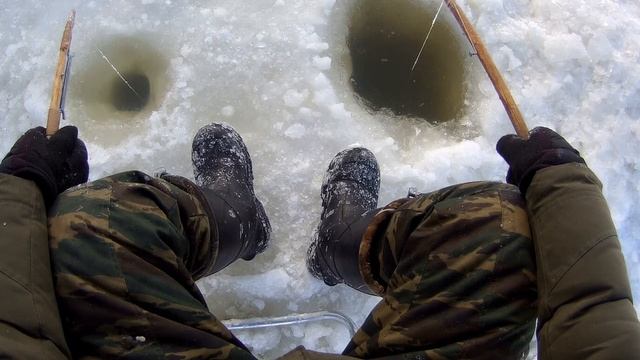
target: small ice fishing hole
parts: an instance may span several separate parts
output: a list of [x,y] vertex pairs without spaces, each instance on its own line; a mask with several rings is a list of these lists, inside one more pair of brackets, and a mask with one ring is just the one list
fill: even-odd
[[141,33],[125,35],[102,35],[90,41],[95,47],[89,49],[74,61],[74,75],[71,83],[70,94],[71,106],[77,106],[76,111],[81,111],[87,118],[104,125],[114,125],[114,130],[133,119],[141,118],[158,108],[164,99],[170,80],[167,75],[168,61],[167,56],[160,50],[162,46],[167,47],[166,43],[162,45],[154,34]]
[[151,86],[149,78],[143,72],[130,72],[124,73],[122,75],[126,82],[118,76],[113,78],[111,90],[111,103],[118,111],[131,111],[133,112],[140,111],[145,108],[149,101],[151,90]]
[[355,0],[350,12],[347,44],[350,54],[352,72],[350,76],[351,87],[365,105],[374,111],[389,111],[398,116],[423,118],[431,123],[437,124],[455,119],[463,108],[466,90],[465,83],[465,61],[468,55],[465,51],[462,34],[453,26],[445,7],[441,12],[423,51],[413,71],[412,68],[436,13],[440,2],[433,2],[413,0],[381,1]]
[[84,51],[78,53],[74,59],[68,99],[68,107],[77,117],[83,119],[83,137],[98,139],[101,146],[112,146],[123,140],[123,128],[131,136],[142,135],[145,127],[140,125],[164,103],[171,81],[168,70],[170,62],[167,54],[171,54],[175,45],[170,40],[152,33],[109,34],[107,28],[97,32],[94,37],[87,38]]

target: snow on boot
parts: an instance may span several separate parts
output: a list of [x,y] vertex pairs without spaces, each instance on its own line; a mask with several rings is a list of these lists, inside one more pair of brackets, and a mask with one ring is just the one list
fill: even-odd
[[218,231],[219,245],[218,255],[213,271],[219,271],[239,258],[249,260],[265,250],[269,241],[271,227],[262,204],[254,195],[252,166],[250,156],[240,135],[231,126],[224,124],[211,124],[200,129],[194,138],[192,148],[192,158],[196,183],[201,187],[214,216]]
[[322,207],[321,221],[315,238],[307,253],[307,266],[313,275],[327,284],[332,286],[340,283],[344,283],[359,291],[372,294],[360,274],[358,260],[359,249],[362,237],[367,227],[374,216],[377,203],[380,181],[379,169],[375,156],[368,150],[364,148],[354,148],[345,150],[337,154],[330,164],[324,179],[321,191]]

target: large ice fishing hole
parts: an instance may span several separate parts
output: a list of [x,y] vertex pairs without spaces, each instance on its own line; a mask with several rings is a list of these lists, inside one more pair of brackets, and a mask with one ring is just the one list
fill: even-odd
[[349,76],[350,86],[363,104],[373,111],[390,111],[397,116],[422,118],[431,123],[436,124],[455,119],[463,109],[466,90],[465,81],[465,63],[468,55],[462,34],[454,25],[447,8],[443,8],[414,70],[411,70],[440,3],[433,1],[404,0],[388,1],[354,0],[344,9],[348,26],[346,40],[349,60],[343,60],[351,71]]

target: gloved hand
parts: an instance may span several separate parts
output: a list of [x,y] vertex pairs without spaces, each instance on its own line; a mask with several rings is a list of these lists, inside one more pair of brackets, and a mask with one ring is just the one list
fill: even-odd
[[37,127],[29,130],[18,140],[0,164],[0,172],[34,181],[42,193],[47,207],[51,205],[59,193],[73,186],[86,182],[88,178],[89,168],[87,151],[84,143],[78,137],[78,129],[73,126],[65,126],[49,139],[47,140],[45,127]]
[[573,148],[564,138],[552,130],[544,127],[537,127],[530,131],[530,136],[528,140],[524,140],[516,135],[507,135],[501,138],[497,144],[497,151],[506,161],[510,166],[507,176],[507,182],[519,187],[524,196],[536,172],[539,170],[547,167],[569,163],[585,163],[578,151]]

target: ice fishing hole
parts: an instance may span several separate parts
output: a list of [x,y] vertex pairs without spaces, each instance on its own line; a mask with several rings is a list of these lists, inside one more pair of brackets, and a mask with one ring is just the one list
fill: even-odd
[[410,0],[386,1],[354,0],[351,7],[347,10],[348,24],[347,47],[349,52],[351,73],[349,78],[351,87],[364,105],[374,111],[389,111],[398,116],[421,118],[435,124],[455,119],[463,109],[466,90],[465,83],[465,65],[468,55],[461,32],[454,25],[446,7],[443,8],[414,70],[411,70],[426,36],[428,30],[436,13],[440,2]]
[[168,44],[153,34],[141,33],[122,35],[102,35],[88,40],[88,45],[79,44],[73,62],[70,92],[70,108],[101,135],[111,127],[121,135],[121,125],[132,124],[136,121],[146,119],[150,113],[156,110],[164,99],[170,80],[168,73],[169,62],[167,58]]
[[123,76],[124,80],[118,77],[112,81],[111,98],[112,104],[117,110],[124,111],[141,111],[148,103],[151,90],[149,78],[144,73],[124,73]]

